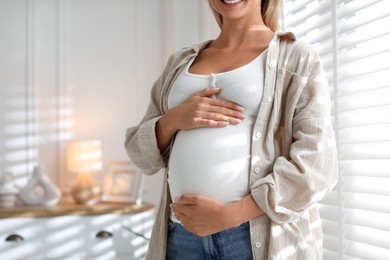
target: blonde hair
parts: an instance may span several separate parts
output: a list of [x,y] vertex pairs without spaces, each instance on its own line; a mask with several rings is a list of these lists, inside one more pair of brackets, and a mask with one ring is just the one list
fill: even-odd
[[[279,30],[279,19],[281,14],[282,6],[282,0],[261,0],[261,9],[262,15],[265,25],[275,32]],[[208,0],[211,9],[217,23],[220,28],[222,28],[222,16],[213,9],[211,5],[210,0]]]

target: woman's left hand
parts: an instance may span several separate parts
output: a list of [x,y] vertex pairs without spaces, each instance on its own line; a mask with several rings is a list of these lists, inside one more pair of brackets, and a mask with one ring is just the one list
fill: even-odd
[[171,207],[176,217],[183,225],[187,230],[199,236],[206,236],[235,226],[233,216],[229,206],[209,197],[200,195],[182,195],[171,204]]

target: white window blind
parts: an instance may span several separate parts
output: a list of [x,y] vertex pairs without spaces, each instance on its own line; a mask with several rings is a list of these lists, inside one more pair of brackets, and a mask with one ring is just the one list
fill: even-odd
[[329,80],[333,103],[333,121],[338,141],[340,168],[339,184],[319,205],[321,214],[324,237],[324,260],[345,259],[362,259],[373,260],[390,259],[390,0],[285,0],[283,22],[284,30],[294,32],[299,40],[307,41],[313,45],[320,55]]

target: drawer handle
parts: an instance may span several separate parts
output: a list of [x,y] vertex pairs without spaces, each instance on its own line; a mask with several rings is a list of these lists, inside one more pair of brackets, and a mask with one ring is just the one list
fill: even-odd
[[110,232],[106,231],[100,231],[96,234],[96,238],[103,239],[108,238],[113,236],[114,235]]
[[17,242],[24,241],[24,238],[21,236],[17,234],[12,234],[6,238],[5,241],[10,242]]

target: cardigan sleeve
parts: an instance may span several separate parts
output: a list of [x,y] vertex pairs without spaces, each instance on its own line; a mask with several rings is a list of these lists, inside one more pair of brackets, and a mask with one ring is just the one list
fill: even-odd
[[168,61],[168,62],[159,78],[157,79],[152,88],[150,94],[150,101],[146,112],[140,123],[136,126],[128,128],[126,132],[125,147],[127,154],[137,167],[144,173],[149,175],[155,173],[161,169],[166,167],[166,163],[165,156],[168,152],[161,153],[158,147],[155,129],[156,124],[163,115],[161,99],[166,77],[170,70],[170,64],[172,64],[173,56],[172,54]]
[[332,189],[337,182],[338,174],[338,163],[336,143],[330,116],[331,105],[327,82],[322,66],[318,58],[314,58],[311,64],[301,92],[296,105],[292,122],[292,141],[288,156],[277,157],[273,165],[272,172],[252,184],[251,189],[252,196],[267,216],[277,223],[288,223],[301,216],[303,212],[324,197],[326,193]]

